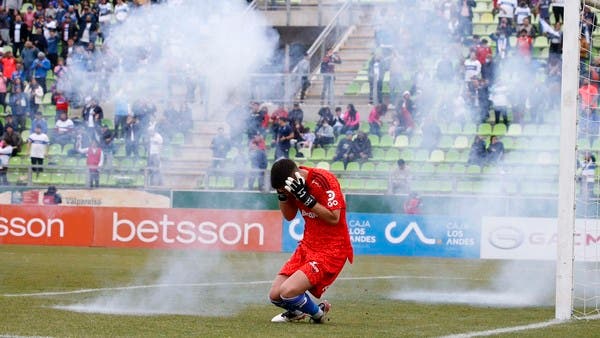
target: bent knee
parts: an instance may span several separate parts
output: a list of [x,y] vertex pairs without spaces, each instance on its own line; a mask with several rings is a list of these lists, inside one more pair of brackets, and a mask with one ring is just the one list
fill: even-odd
[[269,292],[268,296],[271,301],[280,301],[281,299],[280,289],[278,288],[272,287],[270,291]]

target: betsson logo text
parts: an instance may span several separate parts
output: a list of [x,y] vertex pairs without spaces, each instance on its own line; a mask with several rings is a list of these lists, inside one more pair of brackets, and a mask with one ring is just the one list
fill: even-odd
[[54,235],[62,239],[65,235],[65,225],[62,219],[58,218],[47,218],[49,219],[33,218],[28,220],[21,217],[8,218],[0,217],[0,237],[6,237],[10,236],[15,237],[27,237],[38,238],[43,237],[52,238]]
[[[127,218],[119,219],[118,212],[113,212],[112,241],[117,242],[131,242],[136,240],[146,243],[162,242],[165,244],[179,243],[184,244],[191,244],[197,242],[208,245],[223,244],[231,246],[240,244],[249,245],[250,241],[260,246],[264,245],[264,226],[259,223],[245,223],[242,225],[232,222],[226,222],[222,224],[206,221],[196,224],[194,222],[185,220],[177,222],[170,221],[168,215],[163,214],[162,219],[158,221],[150,220],[142,220],[137,224]],[[256,233],[253,237],[251,233]]]

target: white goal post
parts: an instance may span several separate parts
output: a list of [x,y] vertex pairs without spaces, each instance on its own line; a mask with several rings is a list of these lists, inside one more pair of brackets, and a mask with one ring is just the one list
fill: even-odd
[[576,170],[576,154],[577,126],[576,119],[579,78],[580,1],[572,0],[566,0],[564,11],[562,81],[562,95],[561,99],[559,173],[558,218],[556,276],[555,319],[566,320],[571,318],[573,311],[574,269],[575,198]]

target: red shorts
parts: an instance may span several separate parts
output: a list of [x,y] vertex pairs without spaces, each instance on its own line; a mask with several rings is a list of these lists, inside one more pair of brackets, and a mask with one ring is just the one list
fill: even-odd
[[297,271],[302,271],[307,277],[312,286],[308,291],[318,299],[335,280],[341,271],[345,263],[347,258],[326,256],[306,250],[300,245],[281,269],[279,275],[290,276]]

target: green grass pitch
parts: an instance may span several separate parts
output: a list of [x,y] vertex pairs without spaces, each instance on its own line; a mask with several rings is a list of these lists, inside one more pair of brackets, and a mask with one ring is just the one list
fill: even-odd
[[[440,336],[522,325],[550,320],[554,314],[553,306],[500,308],[493,306],[478,306],[422,303],[394,300],[392,296],[396,291],[413,288],[438,290],[442,287],[480,288],[490,284],[501,263],[494,261],[358,256],[354,264],[346,267],[340,278],[324,295],[333,305],[328,322],[323,325],[304,323],[272,324],[269,319],[280,311],[267,302],[268,283],[289,254],[227,253],[223,254],[195,251],[172,251],[125,249],[45,247],[1,245],[0,253],[0,335],[71,337],[151,337],[156,336],[185,337],[363,337]],[[188,314],[131,315],[74,312],[55,307],[89,303],[104,297],[138,299],[134,305],[143,308],[147,297],[157,297],[158,303],[149,302],[150,309],[171,302],[170,309],[178,309],[178,301],[174,295],[193,302],[180,305]],[[531,337],[588,337],[600,335],[600,321],[574,321],[542,329],[512,333],[508,336]],[[164,287],[135,290],[113,290],[109,288],[162,283]],[[88,292],[28,296],[7,296],[13,294],[72,291],[91,288]],[[164,265],[174,266],[167,276],[160,276]],[[523,263],[534,269],[539,263]],[[164,282],[181,275],[175,283]],[[105,287],[104,291],[92,290]]]

